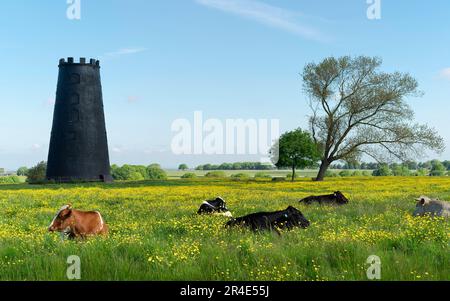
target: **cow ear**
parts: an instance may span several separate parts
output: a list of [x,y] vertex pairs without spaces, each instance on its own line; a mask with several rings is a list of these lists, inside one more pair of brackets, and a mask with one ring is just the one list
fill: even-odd
[[72,210],[68,208],[66,209],[61,212],[61,216],[62,218],[66,218],[70,216],[72,212]]
[[418,198],[420,199],[416,199],[417,201],[417,205],[420,206],[418,205],[423,206],[424,206],[426,202],[425,198]]
[[72,210],[72,205],[70,202],[68,205],[67,203],[67,208],[68,210]]

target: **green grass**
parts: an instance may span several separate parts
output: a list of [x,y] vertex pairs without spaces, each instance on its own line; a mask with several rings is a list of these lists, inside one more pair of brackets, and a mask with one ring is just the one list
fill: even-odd
[[[107,184],[37,185],[18,185],[0,186],[0,280],[66,280],[67,256],[78,255],[81,259],[81,280],[366,280],[367,258],[371,255],[380,256],[382,263],[382,280],[450,280],[449,224],[447,220],[410,217],[415,205],[414,198],[424,194],[450,201],[450,178],[413,177],[363,178],[332,178],[320,184],[303,178],[295,182],[274,183],[269,181],[236,181],[220,179],[200,179]],[[311,222],[310,228],[284,232],[281,237],[271,233],[255,234],[244,230],[223,228],[227,218],[218,216],[197,216],[195,213],[202,201],[219,195],[225,197],[235,217],[262,210],[278,210],[294,204]],[[60,241],[56,234],[47,233],[46,228],[60,206],[70,201],[77,209],[100,210],[112,230],[108,238],[92,238],[85,241]],[[334,207],[314,205],[309,207],[298,203],[298,199],[311,194],[328,193],[339,189],[349,196],[350,202],[348,206]]]

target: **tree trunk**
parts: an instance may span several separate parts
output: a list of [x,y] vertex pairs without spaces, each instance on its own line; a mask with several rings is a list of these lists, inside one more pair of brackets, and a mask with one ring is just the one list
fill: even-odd
[[295,165],[293,165],[292,168],[292,182],[296,181],[295,180]]
[[326,158],[325,160],[323,160],[320,167],[319,172],[316,178],[316,181],[323,181],[325,177],[326,172],[328,169],[330,165],[330,164]]

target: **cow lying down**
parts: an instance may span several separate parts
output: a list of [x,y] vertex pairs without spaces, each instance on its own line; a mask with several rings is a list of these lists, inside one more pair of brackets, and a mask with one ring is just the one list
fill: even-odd
[[348,203],[349,202],[347,198],[339,191],[335,192],[335,193],[328,195],[314,196],[310,196],[298,201],[307,204],[311,204],[315,202],[321,204],[330,204],[343,205]]
[[432,216],[446,217],[450,217],[450,203],[448,202],[437,200],[429,199],[431,198],[424,196],[419,197],[421,198],[416,199],[417,203],[416,204],[416,208],[413,214],[415,216],[423,216],[427,214],[429,214]]
[[210,200],[204,201],[197,212],[197,214],[214,214],[221,215],[229,217],[233,217],[231,213],[226,206],[226,202],[220,197],[218,197],[214,200]]
[[85,238],[88,236],[107,234],[109,229],[107,224],[104,221],[101,215],[98,211],[83,211],[72,209],[72,205],[68,204],[60,208],[53,220],[48,228],[48,231],[53,232],[60,232],[62,240],[66,236],[70,239],[81,238]]
[[226,225],[226,227],[240,226],[249,228],[253,231],[270,230],[280,234],[278,229],[286,229],[290,230],[295,227],[307,228],[310,224],[310,223],[303,215],[299,210],[291,206],[286,209],[281,211],[271,212],[263,212],[255,213],[245,216],[230,220]]

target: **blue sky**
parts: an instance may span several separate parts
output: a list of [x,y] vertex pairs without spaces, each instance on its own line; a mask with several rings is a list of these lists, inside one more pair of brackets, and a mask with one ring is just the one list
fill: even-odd
[[354,55],[380,56],[384,59],[384,70],[409,72],[418,79],[425,97],[409,99],[419,122],[435,127],[446,140],[447,150],[439,158],[450,159],[450,133],[448,127],[450,84],[450,2],[446,0],[423,1],[403,0],[382,0],[382,19],[370,20],[366,17],[367,5],[366,0],[327,1],[323,0],[151,0],[81,0],[81,20],[70,20],[66,18],[67,0],[7,0],[0,3],[0,51],[2,55],[0,75],[0,167],[11,169],[24,165],[29,166],[47,158],[59,59],[67,56],[100,58],[102,67],[102,79],[111,161],[117,163],[148,164],[156,161],[168,168],[184,162],[193,165],[210,162],[238,161],[250,158],[213,156],[175,156],[169,151],[172,138],[171,123],[178,118],[192,119],[194,111],[201,110],[206,118],[279,118],[282,131],[306,126],[308,111],[307,101],[301,90],[300,72],[306,63],[320,60],[327,56]]

